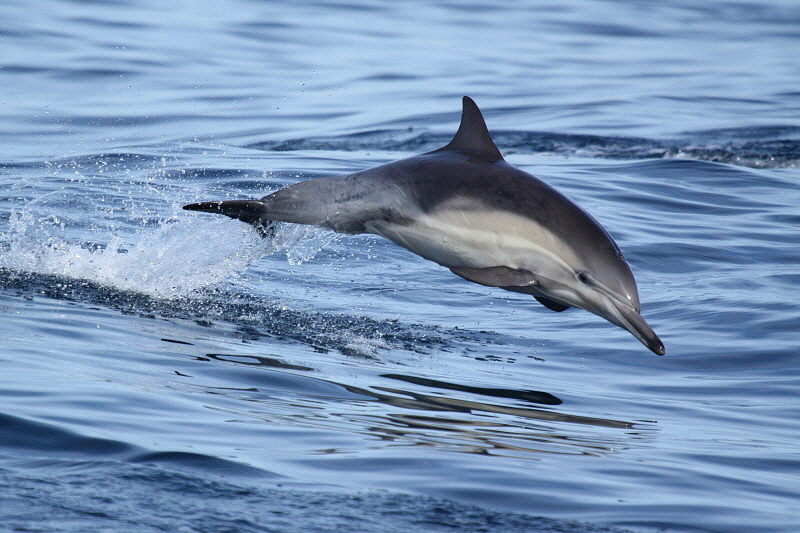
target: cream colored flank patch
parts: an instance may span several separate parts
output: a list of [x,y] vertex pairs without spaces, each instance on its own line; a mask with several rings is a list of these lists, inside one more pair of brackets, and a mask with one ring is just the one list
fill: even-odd
[[430,214],[421,214],[413,223],[405,225],[394,224],[384,221],[373,221],[366,224],[368,231],[382,236],[428,259],[446,266],[464,266],[479,268],[503,265],[513,268],[535,269],[539,263],[558,263],[569,269],[568,263],[574,263],[575,258],[571,248],[564,246],[562,241],[545,228],[528,218],[504,211],[481,208],[457,200],[449,202]]

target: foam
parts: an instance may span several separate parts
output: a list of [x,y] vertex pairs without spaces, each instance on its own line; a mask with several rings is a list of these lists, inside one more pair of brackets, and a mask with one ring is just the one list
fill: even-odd
[[313,258],[332,237],[322,232],[287,224],[278,226],[274,239],[263,239],[251,228],[241,222],[220,217],[200,217],[187,214],[176,207],[171,215],[145,227],[127,227],[121,222],[115,227],[92,227],[92,243],[84,240],[89,233],[82,227],[78,232],[82,238],[72,238],[74,222],[60,216],[57,208],[37,199],[11,214],[8,234],[0,236],[4,242],[0,258],[0,268],[86,280],[122,290],[142,293],[157,298],[174,298],[233,278],[262,256],[284,249],[290,263],[298,264]]

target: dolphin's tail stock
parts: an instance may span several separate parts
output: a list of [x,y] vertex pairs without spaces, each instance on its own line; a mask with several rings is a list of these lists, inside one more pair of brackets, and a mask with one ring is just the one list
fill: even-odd
[[274,229],[275,223],[266,217],[266,206],[262,201],[256,200],[233,200],[229,201],[215,201],[196,203],[184,205],[182,209],[193,211],[197,211],[221,214],[232,218],[241,220],[254,226],[262,237],[270,237],[274,235]]

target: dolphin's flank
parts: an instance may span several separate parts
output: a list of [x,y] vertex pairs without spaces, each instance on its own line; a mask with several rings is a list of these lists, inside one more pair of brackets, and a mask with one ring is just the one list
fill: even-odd
[[453,273],[475,283],[533,295],[540,303],[557,312],[572,307],[583,308],[629,331],[655,354],[664,355],[665,347],[641,315],[637,287],[630,268],[610,235],[587,213],[543,181],[507,163],[495,145],[475,102],[465,95],[461,123],[453,140],[441,149],[348,175],[308,180],[286,187],[258,200],[204,202],[186,205],[183,209],[216,213],[246,221],[265,233],[271,220],[320,226],[344,233],[370,233],[379,235],[427,259],[449,268]]

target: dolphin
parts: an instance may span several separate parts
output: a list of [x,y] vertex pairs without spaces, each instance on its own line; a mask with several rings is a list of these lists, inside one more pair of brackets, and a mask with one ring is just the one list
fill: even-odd
[[491,137],[479,108],[471,98],[464,96],[461,123],[452,141],[436,150],[347,175],[312,179],[290,185],[258,200],[211,201],[185,205],[183,209],[221,214],[252,224],[264,234],[273,221],[315,225],[346,234],[370,233],[381,236],[417,254],[450,269],[453,273],[471,282],[534,296],[543,306],[558,312],[574,306],[589,311],[630,332],[649,349],[660,356],[665,353],[664,345],[641,315],[638,292],[632,271],[611,236],[594,218],[548,184],[506,162]]

